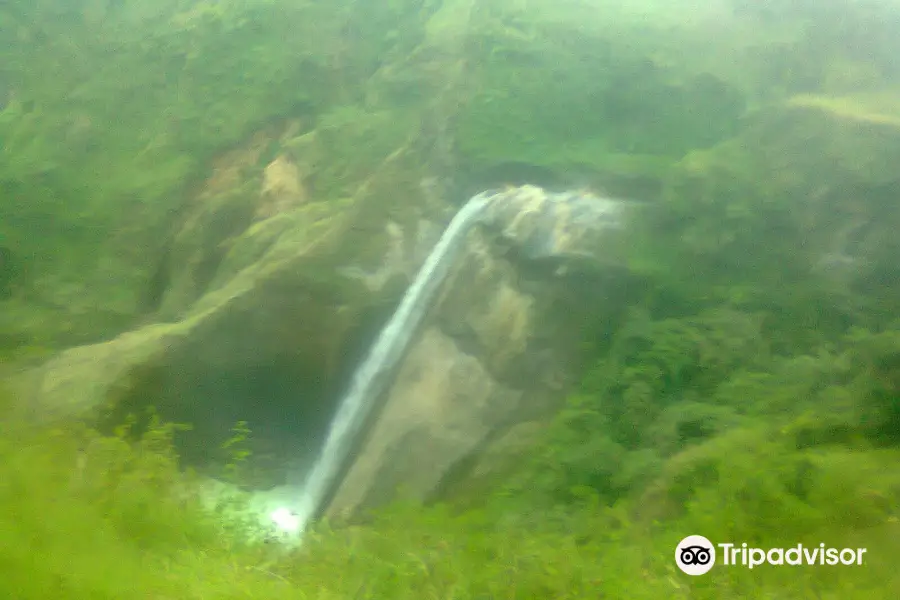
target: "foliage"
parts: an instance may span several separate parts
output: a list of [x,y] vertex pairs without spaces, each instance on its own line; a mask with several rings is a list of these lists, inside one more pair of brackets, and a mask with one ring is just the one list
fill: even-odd
[[[37,13],[19,16],[4,42],[0,94],[0,231],[27,271],[6,313],[16,316],[3,326],[27,336],[47,336],[54,345],[82,343],[121,329],[140,312],[141,291],[150,278],[175,213],[183,203],[187,186],[204,174],[211,158],[274,121],[292,117],[308,118],[343,95],[355,95],[364,76],[358,62],[372,57],[342,53],[340,29],[346,24],[345,3],[244,1],[147,3],[131,0],[113,3],[44,3]],[[99,7],[99,19],[91,15]]]
[[252,453],[248,448],[248,442],[251,432],[246,421],[239,421],[232,429],[232,436],[222,444],[222,449],[227,453],[228,457],[225,466],[225,476],[226,480],[232,483],[239,483],[243,477],[242,471]]
[[469,169],[483,169],[506,162],[548,167],[561,172],[586,169],[595,172],[633,170],[659,176],[659,164],[673,161],[689,149],[708,146],[732,134],[743,109],[743,100],[737,91],[714,75],[676,73],[650,58],[641,42],[648,33],[639,26],[623,30],[598,30],[583,23],[578,27],[562,26],[552,20],[505,13],[498,7],[492,15],[489,9],[471,35],[480,66],[477,89],[460,118],[460,151]]
[[[871,598],[900,596],[894,558],[900,550],[900,326],[897,315],[896,166],[900,152],[894,93],[881,87],[895,65],[890,19],[873,6],[853,14],[829,6],[827,27],[813,27],[805,3],[726,3],[750,14],[749,21],[685,17],[671,2],[612,3],[598,20],[592,4],[573,1],[478,2],[460,59],[473,66],[454,129],[461,166],[470,172],[515,162],[556,172],[637,175],[659,181],[660,202],[634,237],[633,267],[654,282],[647,297],[610,341],[597,340],[585,379],[508,480],[471,507],[395,504],[354,525],[319,523],[299,551],[263,544],[239,485],[248,479],[250,431],[242,421],[222,448],[234,490],[205,506],[202,481],[181,469],[171,441],[180,428],[149,414],[135,440],[130,421],[108,436],[71,422],[47,429],[0,419],[0,596],[23,600],[49,598],[397,598]],[[185,185],[215,154],[276,119],[301,118],[305,134],[284,144],[299,162],[315,162],[319,199],[349,198],[420,125],[426,68],[386,69],[419,47],[425,23],[441,3],[404,0],[389,3],[249,1],[42,3],[30,13],[21,1],[0,7],[4,52],[0,78],[0,233],[17,254],[32,286],[5,303],[3,317],[47,336],[2,334],[39,355],[65,331],[75,342],[115,330],[134,313],[135,295]],[[705,578],[685,578],[670,560],[675,543],[688,533],[764,546],[807,544],[868,547],[866,569],[718,569]],[[331,218],[332,208],[300,212],[246,233],[225,260],[230,269],[242,266],[270,246],[270,229]],[[866,256],[853,276],[815,277],[810,268],[828,250]],[[846,228],[862,217],[884,227],[874,232]],[[88,313],[100,316],[78,322],[44,315]],[[381,71],[390,86],[372,90],[367,82]],[[377,193],[398,196],[399,177]],[[311,274],[330,282],[331,264]]]
[[[872,598],[898,585],[891,560],[898,549],[895,514],[900,483],[896,451],[856,452],[831,447],[797,456],[788,436],[775,437],[750,429],[719,437],[672,461],[658,482],[639,503],[604,507],[594,502],[560,508],[536,505],[529,499],[499,494],[482,507],[461,514],[447,506],[423,507],[400,503],[382,510],[367,525],[333,528],[321,523],[298,550],[241,542],[248,529],[226,528],[201,508],[171,460],[171,427],[158,424],[134,445],[120,436],[102,437],[83,428],[39,430],[14,426],[6,420],[0,441],[0,593],[20,600],[142,597],[153,598],[446,598],[648,598],[757,598],[779,594],[793,597]],[[762,546],[819,543],[868,547],[867,568],[803,571],[718,569],[706,578],[685,578],[671,563],[672,547],[688,532],[700,532],[715,540],[741,540]],[[681,502],[682,514],[659,522],[645,515],[660,516],[660,497]]]
[[547,433],[548,437],[521,489],[540,490],[562,501],[575,501],[588,489],[610,504],[659,473],[665,460],[736,430],[763,425],[791,438],[798,449],[845,443],[857,448],[869,445],[891,445],[897,442],[897,356],[900,346],[895,328],[879,333],[854,329],[834,345],[820,347],[815,355],[780,356],[772,354],[757,320],[742,313],[718,310],[679,319],[670,318],[648,322],[646,315],[637,314],[616,336],[611,349],[587,375],[578,394],[572,396]]

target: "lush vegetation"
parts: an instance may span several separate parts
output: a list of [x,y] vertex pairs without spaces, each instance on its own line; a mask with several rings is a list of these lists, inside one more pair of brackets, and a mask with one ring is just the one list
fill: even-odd
[[[900,585],[891,561],[900,548],[897,511],[900,500],[900,377],[900,328],[877,333],[859,330],[810,354],[778,356],[771,353],[757,321],[737,312],[714,312],[655,321],[636,315],[550,428],[531,460],[489,495],[429,508],[401,503],[378,512],[366,525],[316,528],[300,551],[244,541],[252,525],[202,508],[170,449],[172,428],[156,423],[135,443],[124,434],[105,438],[82,428],[39,431],[3,425],[0,468],[0,590],[9,598],[406,598],[659,598],[773,597],[860,598],[892,597]],[[786,569],[716,569],[708,577],[689,579],[676,570],[670,556],[679,538],[692,533],[764,547],[825,544],[869,549],[865,567]],[[246,456],[237,447],[229,449],[237,475]]]
[[[145,2],[6,3],[0,13],[0,133],[0,250],[13,249],[23,274],[0,262],[0,358],[22,359],[47,347],[100,338],[136,318],[140,294],[189,184],[207,171],[210,159],[276,122],[302,122],[289,141],[268,137],[249,168],[256,175],[279,148],[315,159],[317,200],[348,198],[389,154],[417,135],[454,138],[455,165],[467,183],[519,177],[652,190],[657,209],[632,239],[631,267],[651,283],[612,337],[586,330],[586,371],[581,385],[527,453],[487,488],[460,488],[438,506],[395,503],[357,524],[320,523],[301,549],[251,541],[257,527],[235,515],[244,498],[228,497],[216,511],[203,508],[195,476],[181,472],[171,439],[177,427],[155,420],[137,437],[126,427],[107,435],[77,423],[37,429],[9,416],[0,418],[0,596],[19,600],[263,598],[267,599],[786,598],[900,598],[900,578],[893,563],[900,550],[900,279],[897,256],[900,141],[892,3],[835,3],[820,15],[821,3],[719,2],[713,8],[739,7],[734,22],[711,15],[688,24],[672,2],[636,2],[609,8],[598,25],[587,2],[387,2],[379,9],[358,2],[196,1]],[[687,578],[671,560],[677,542],[688,534],[764,547],[805,545],[868,548],[864,567],[716,568],[707,577]],[[222,451],[237,483],[252,480],[244,428]],[[440,101],[459,110],[425,105],[457,63],[470,69]],[[241,203],[239,190],[228,190],[208,207]],[[852,262],[811,269],[832,254]],[[464,31],[466,43],[443,42]]]
[[[354,2],[288,2],[263,0],[142,2],[45,2],[39,7],[17,2],[0,8],[0,41],[4,50],[0,79],[0,246],[15,249],[21,291],[7,302],[0,344],[56,347],[95,341],[127,327],[147,309],[142,300],[189,188],[208,173],[211,158],[288,118],[309,125],[323,112],[335,111],[322,125],[326,144],[342,144],[342,159],[324,163],[335,173],[320,176],[325,197],[341,198],[329,181],[348,175],[341,170],[346,161],[365,169],[365,158],[356,159],[346,148],[362,146],[349,135],[366,136],[386,118],[352,109],[386,48],[380,47],[380,27],[405,7],[395,7],[377,19],[353,8]],[[370,121],[346,124],[357,112]],[[389,128],[378,133],[390,137]]]

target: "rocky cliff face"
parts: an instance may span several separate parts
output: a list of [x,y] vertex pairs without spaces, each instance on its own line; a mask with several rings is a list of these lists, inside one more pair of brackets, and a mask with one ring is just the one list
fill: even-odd
[[326,510],[328,516],[348,516],[402,495],[419,500],[431,499],[465,483],[472,473],[486,471],[480,457],[495,455],[508,436],[551,414],[580,372],[578,342],[591,319],[599,315],[614,321],[636,282],[624,267],[622,247],[629,207],[624,203],[598,198],[585,193],[553,194],[531,186],[502,192],[488,208],[483,227],[475,231],[396,375],[396,379],[383,398],[372,398],[382,406]]

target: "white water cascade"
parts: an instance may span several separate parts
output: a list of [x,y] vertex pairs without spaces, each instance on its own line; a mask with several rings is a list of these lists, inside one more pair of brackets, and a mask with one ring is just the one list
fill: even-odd
[[[382,330],[367,356],[354,373],[349,389],[343,397],[333,418],[325,441],[315,462],[306,479],[298,507],[293,513],[290,527],[295,533],[302,534],[309,522],[320,507],[346,459],[355,440],[360,433],[373,408],[428,308],[432,298],[446,275],[466,235],[488,205],[492,196],[486,192],[473,197],[459,210],[426,260],[389,321]],[[272,516],[276,522],[284,519],[287,510],[281,509]]]

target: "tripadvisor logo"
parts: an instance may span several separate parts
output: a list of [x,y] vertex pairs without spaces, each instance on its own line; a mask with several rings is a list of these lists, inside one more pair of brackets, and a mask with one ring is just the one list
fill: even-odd
[[715,565],[716,559],[716,550],[714,545],[707,538],[697,535],[691,535],[681,540],[676,549],[675,555],[676,563],[681,570],[690,575],[701,575],[706,573]]
[[721,543],[715,545],[703,536],[691,535],[681,540],[676,548],[675,555],[676,564],[684,573],[695,576],[706,574],[716,563],[718,554],[720,564],[727,566],[741,566],[750,569],[763,565],[784,566],[820,565],[827,566],[846,565],[863,565],[863,556],[868,550],[864,548],[839,548],[826,547],[824,543],[809,548],[801,544],[788,548],[774,548],[766,549],[751,547],[747,544]]

